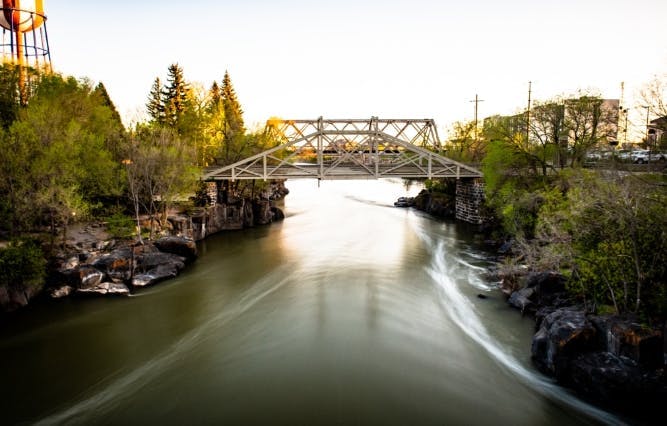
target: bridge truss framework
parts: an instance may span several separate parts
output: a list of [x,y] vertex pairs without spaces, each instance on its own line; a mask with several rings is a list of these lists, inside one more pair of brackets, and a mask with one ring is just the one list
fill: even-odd
[[325,180],[396,178],[482,177],[482,173],[474,168],[441,155],[442,148],[433,119],[381,119],[374,117],[367,119],[325,119],[321,117],[315,120],[268,120],[265,130],[278,145],[255,155],[226,166],[209,168],[205,171],[204,180],[283,179],[302,179],[307,178]]

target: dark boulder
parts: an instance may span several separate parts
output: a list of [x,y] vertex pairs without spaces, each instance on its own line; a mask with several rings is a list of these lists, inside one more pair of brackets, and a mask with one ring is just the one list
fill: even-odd
[[527,287],[517,291],[512,292],[507,302],[512,306],[518,309],[523,313],[535,313],[536,307],[532,299],[534,298],[536,292],[534,288]]
[[661,331],[640,324],[632,318],[623,318],[616,316],[596,316],[591,318],[592,323],[598,331],[600,348],[615,355],[629,358],[646,368],[653,369],[659,369],[664,367],[663,335]]
[[51,298],[56,299],[57,299],[69,296],[74,290],[73,286],[65,285],[64,286],[56,287],[50,289],[49,294]]
[[583,311],[563,308],[555,311],[545,317],[540,328],[532,339],[531,352],[532,358],[535,364],[541,371],[554,376],[558,379],[562,379],[567,374],[572,357],[595,348],[596,329],[590,322]]
[[133,265],[133,253],[131,247],[122,247],[101,256],[92,263],[92,266],[106,274],[114,283],[122,283],[130,279]]
[[257,200],[252,203],[253,214],[254,220],[254,224],[259,225],[265,225],[271,223],[273,218],[273,214],[271,208],[270,201],[266,200]]
[[566,384],[588,399],[612,409],[648,419],[656,419],[655,415],[660,413],[664,408],[664,404],[667,399],[667,388],[664,380],[659,371],[646,371],[633,360],[607,352],[591,352],[578,355],[571,361],[570,373]]
[[280,208],[273,206],[272,205],[271,210],[273,214],[273,221],[277,221],[284,220],[285,216],[283,211]]
[[535,301],[540,305],[545,305],[549,304],[554,305],[555,301],[562,297],[566,290],[566,279],[562,274],[555,272],[532,272],[526,278],[526,288],[535,288],[536,296]]
[[67,281],[75,288],[80,289],[91,288],[96,286],[102,282],[105,277],[105,274],[93,266],[87,265],[82,265],[74,269],[65,273],[68,279]]
[[162,264],[146,272],[135,275],[132,280],[132,285],[136,287],[143,287],[153,285],[157,283],[178,276],[179,270],[175,264]]
[[189,262],[195,260],[197,256],[197,249],[196,244],[193,240],[180,237],[168,236],[170,237],[163,237],[155,241],[154,244],[161,252],[169,253],[184,257]]
[[129,296],[130,292],[128,288],[124,284],[118,283],[103,282],[93,287],[77,289],[76,294],[86,296]]
[[243,222],[243,227],[253,227],[255,224],[254,210],[251,202],[247,202],[243,201],[241,209]]
[[435,192],[431,192],[427,190],[422,190],[414,199],[414,207],[431,215],[440,218],[455,218],[455,201],[453,197],[443,193]]
[[170,253],[158,252],[149,252],[137,256],[136,259],[135,274],[145,272],[153,269],[159,266],[166,265],[173,265],[178,272],[185,268],[185,257]]
[[0,285],[0,312],[12,312],[27,305],[30,299],[23,289],[12,286]]

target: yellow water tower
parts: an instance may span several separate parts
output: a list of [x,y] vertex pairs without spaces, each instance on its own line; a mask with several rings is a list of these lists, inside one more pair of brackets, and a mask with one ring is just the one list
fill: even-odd
[[38,68],[50,68],[50,53],[48,45],[48,35],[46,29],[46,18],[43,0],[2,0],[2,7],[0,11],[0,25],[2,29],[2,55],[3,61]]
[[17,65],[19,69],[19,87],[21,102],[25,103],[27,98],[26,81],[26,66],[48,72],[51,72],[51,61],[46,24],[47,18],[44,11],[44,0],[2,0],[0,11],[0,27],[2,27],[2,41],[0,54],[4,63],[11,63]]

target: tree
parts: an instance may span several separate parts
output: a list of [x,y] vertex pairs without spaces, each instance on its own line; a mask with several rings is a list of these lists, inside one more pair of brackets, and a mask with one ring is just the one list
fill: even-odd
[[453,158],[460,161],[479,162],[484,156],[486,148],[486,142],[484,138],[475,137],[476,134],[474,121],[464,122],[458,121],[453,124],[452,129],[447,148],[447,154]]
[[[565,106],[562,100],[558,99],[554,99],[543,103],[536,103],[531,113],[530,134],[535,145],[533,152],[534,160],[541,166],[542,174],[546,176],[549,168],[553,168],[553,163],[558,163],[561,168],[564,168],[567,157],[567,147],[562,143],[566,135],[565,130]],[[557,157],[555,162],[551,162],[554,153],[557,153]]]
[[217,81],[213,81],[208,93],[207,106],[207,112],[214,114],[224,110],[222,100],[222,93]]
[[660,139],[653,141],[654,147],[659,147],[663,149],[667,148],[667,72],[666,74],[653,76],[653,79],[644,85],[640,92],[640,98],[643,105],[642,106],[648,108],[648,112],[659,118],[651,122],[651,128],[647,131],[656,133],[661,136]]
[[94,94],[101,98],[100,104],[108,108],[110,112],[112,120],[122,125],[122,120],[103,83],[100,81],[94,90]]
[[247,147],[249,140],[244,138],[245,132],[245,128],[242,110],[228,72],[226,71],[223,79],[221,92],[224,115],[224,121],[223,138],[221,158],[223,164],[229,164],[239,160]]
[[[179,195],[186,195],[194,191],[199,173],[198,169],[194,166],[194,150],[172,129],[164,127],[140,126],[131,134],[131,148],[129,157],[125,163],[128,182],[129,194],[134,206],[137,223],[141,211],[148,213],[152,224],[155,221],[165,223],[168,210]],[[153,236],[153,226],[151,226],[151,239]]]
[[18,67],[8,63],[0,64],[0,126],[7,128],[16,120],[18,114],[20,102],[19,89],[19,74]]
[[[44,217],[48,217],[53,238],[58,227],[62,227],[65,232],[68,223],[85,215],[102,200],[119,196],[123,188],[119,166],[109,145],[113,137],[121,137],[122,128],[113,117],[113,113],[100,95],[92,89],[90,82],[54,75],[42,75],[34,86],[27,106],[20,109],[16,120],[1,135],[2,151],[7,153],[0,167],[0,194],[4,205],[2,226],[7,226],[11,234],[18,235],[39,225]],[[115,142],[119,152],[123,150],[120,139]]]
[[42,251],[35,242],[28,240],[23,241],[14,241],[4,248],[0,248],[0,286],[12,287],[16,289],[23,290],[28,286],[40,285],[46,275],[46,263]]
[[146,106],[148,114],[153,124],[163,125],[165,122],[165,108],[163,102],[163,87],[159,78],[156,78],[151,88]]
[[606,143],[609,136],[618,121],[618,106],[610,109],[598,95],[580,94],[577,98],[566,99],[565,104],[564,126],[568,137],[568,147],[571,153],[570,158],[570,166],[582,164],[586,152],[592,148],[602,143]]
[[170,126],[177,128],[181,122],[184,115],[190,106],[189,85],[185,80],[182,69],[176,62],[168,67],[167,84],[162,93],[163,98],[162,102],[164,107],[165,123]]
[[[504,157],[503,162],[511,169],[513,174],[526,176],[530,175],[535,176],[539,174],[539,171],[543,171],[543,166],[546,161],[539,155],[540,151],[539,146],[534,143],[532,139],[527,137],[529,132],[526,129],[526,114],[519,114],[514,116],[496,116],[485,120],[483,129],[485,139],[491,142],[502,142],[496,144],[494,154],[491,158],[494,162]],[[503,157],[498,155],[501,149],[507,152]],[[502,172],[497,170],[488,170],[492,174]],[[542,176],[546,176],[546,172],[542,172]]]
[[656,75],[648,82],[644,85],[640,91],[640,97],[643,104],[648,107],[656,115],[660,117],[667,116],[667,73],[660,75]]
[[201,148],[198,153],[198,163],[203,166],[206,166],[213,163],[220,154],[223,144],[226,125],[222,93],[218,84],[215,80],[209,89],[201,122],[202,124],[202,141]]
[[630,176],[608,175],[603,176],[584,170],[574,170],[561,174],[559,186],[553,186],[549,192],[544,192],[537,219],[535,237],[532,241],[524,241],[520,250],[524,260],[534,270],[559,270],[570,276],[570,288],[593,308],[598,309],[610,304],[617,313],[629,312],[642,313],[647,317],[667,314],[667,294],[665,290],[667,271],[667,192],[664,185]]

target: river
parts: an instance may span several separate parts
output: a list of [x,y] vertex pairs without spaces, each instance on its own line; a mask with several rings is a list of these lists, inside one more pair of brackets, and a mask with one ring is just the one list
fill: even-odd
[[199,244],[200,258],[179,277],[123,299],[76,299],[37,303],[0,325],[0,411],[3,423],[73,424],[394,425],[563,425],[617,423],[617,419],[580,402],[536,372],[528,359],[533,323],[509,308],[494,284],[485,280],[484,270],[490,264],[467,225],[435,220],[417,211],[391,206],[396,197],[414,194],[419,188],[407,188],[399,181],[352,181],[334,182],[290,181],[284,207],[287,219],[274,225],[213,236]]

